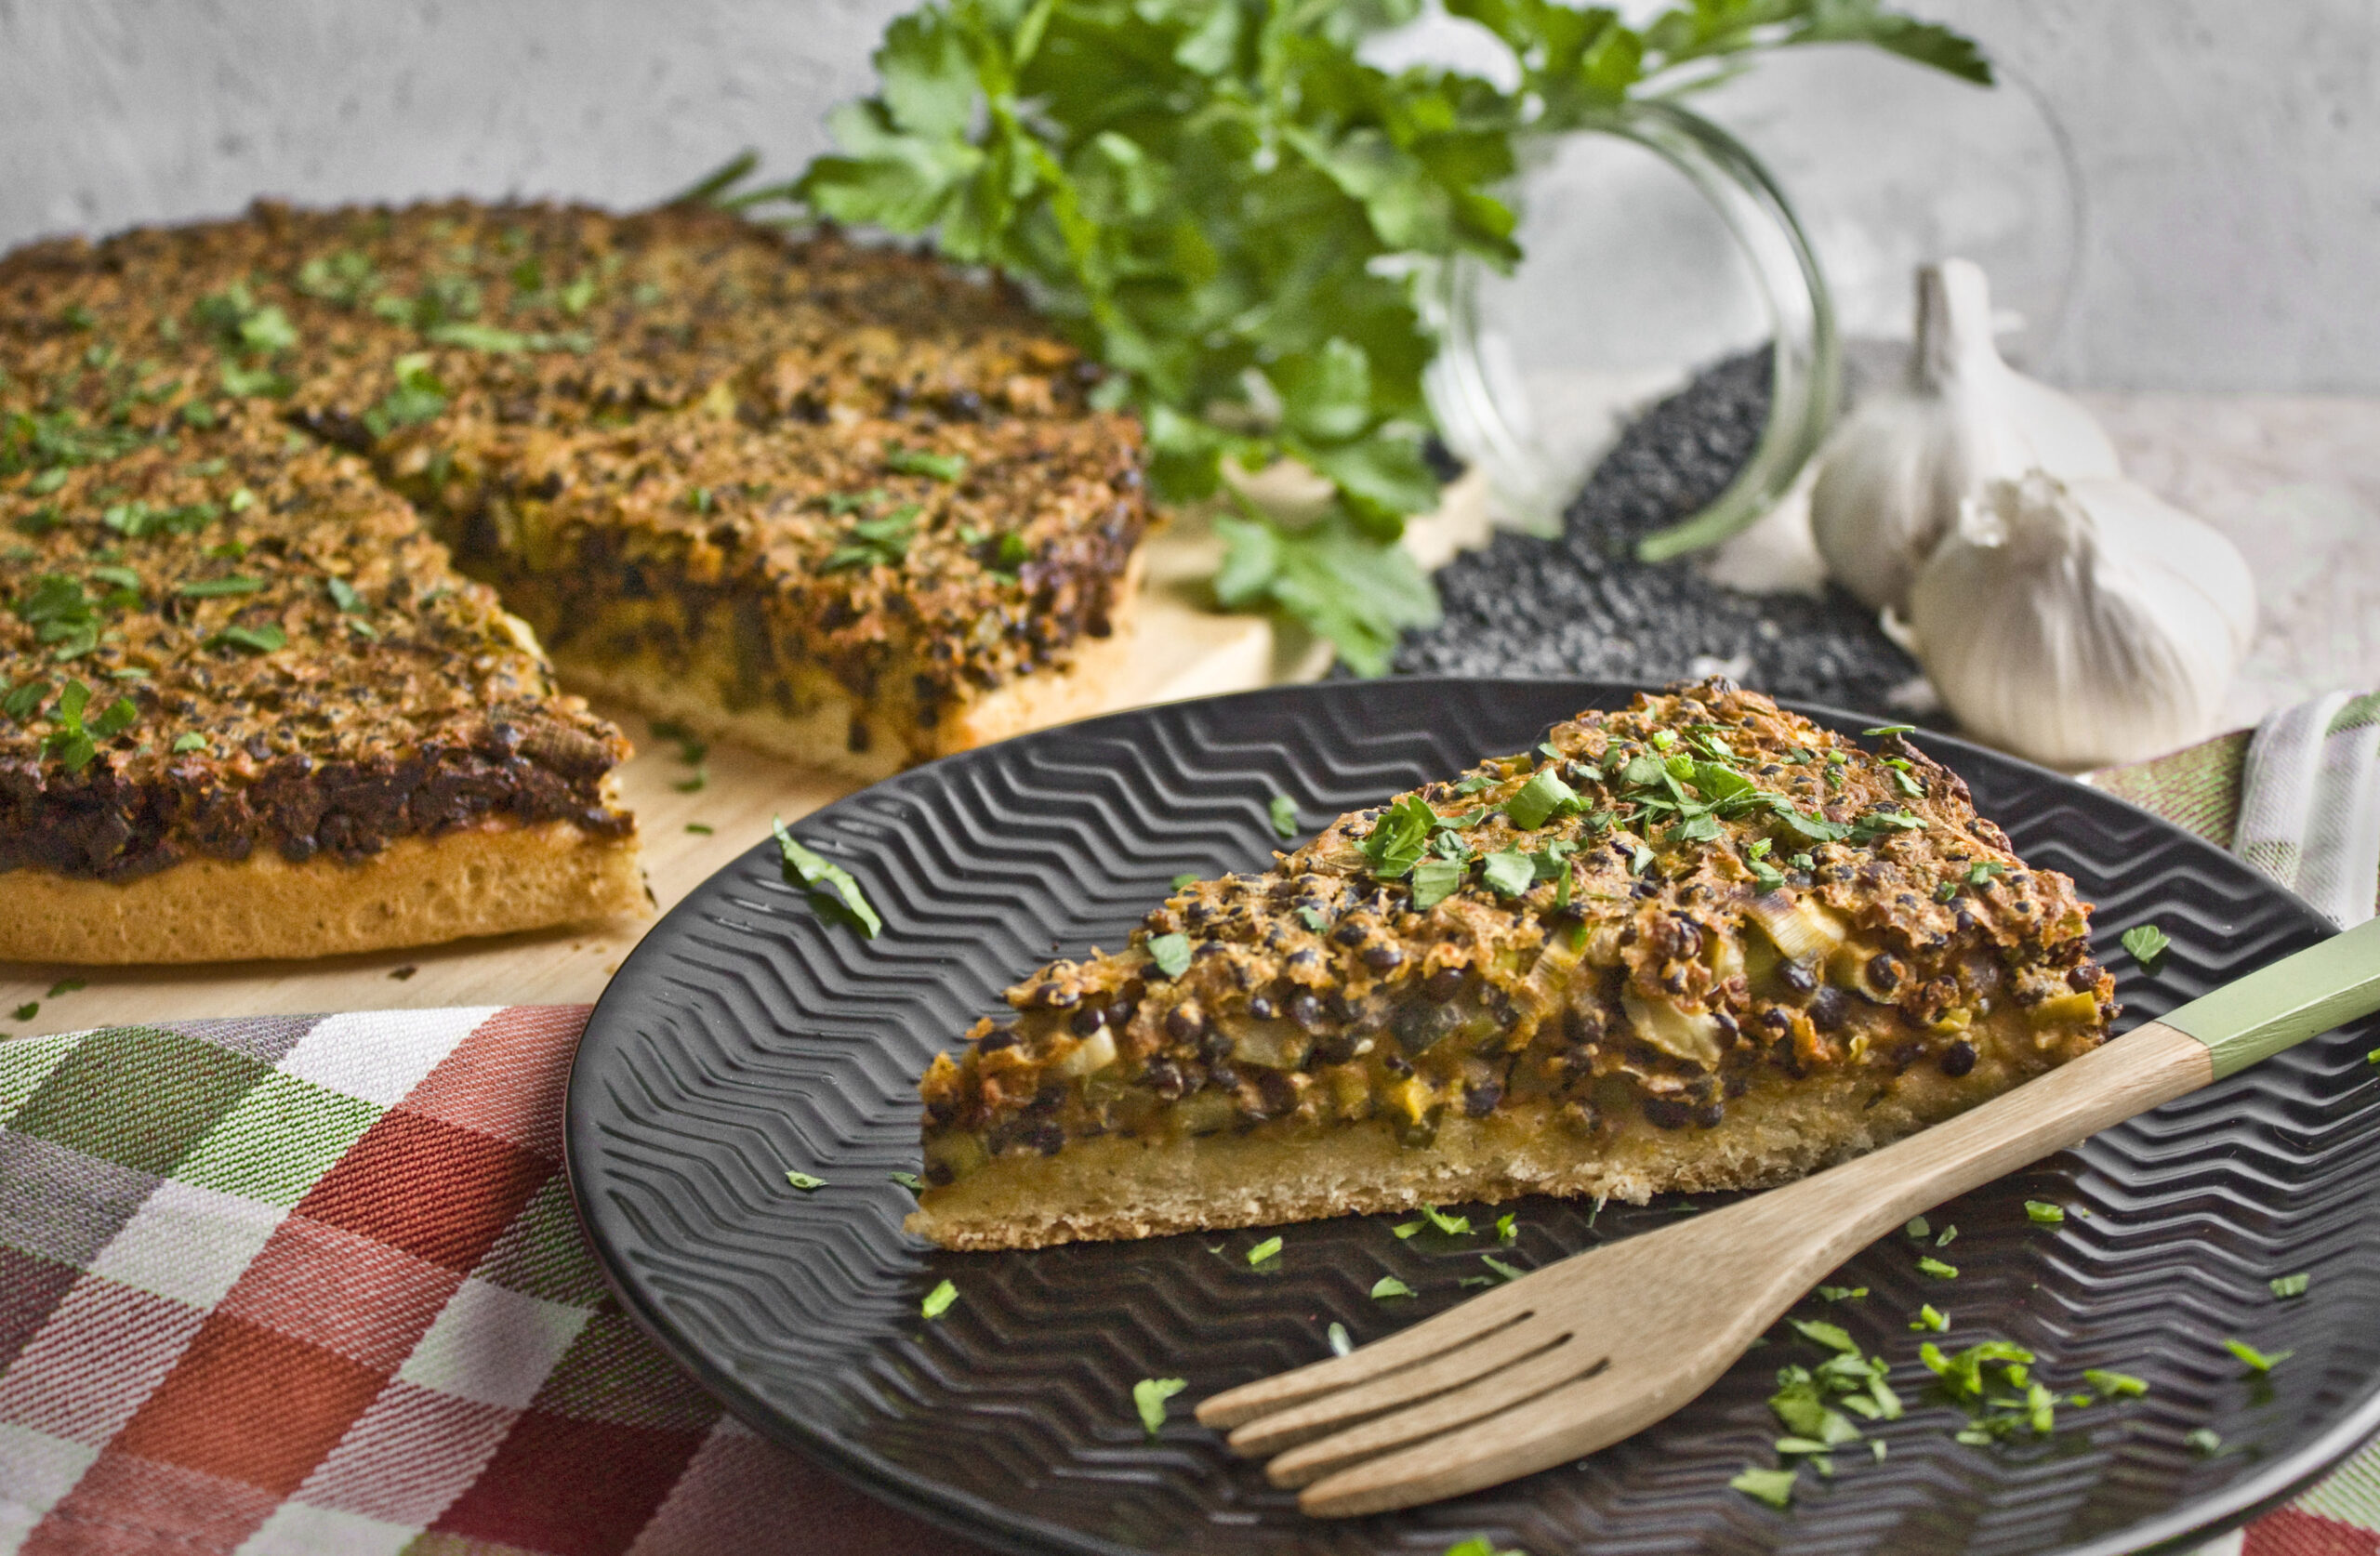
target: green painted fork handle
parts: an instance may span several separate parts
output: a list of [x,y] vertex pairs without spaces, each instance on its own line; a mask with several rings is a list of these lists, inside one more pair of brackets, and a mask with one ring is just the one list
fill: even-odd
[[2239,979],[2165,1015],[2162,1022],[2205,1045],[2213,1057],[2215,1078],[2220,1079],[2340,1024],[2380,1009],[2380,919],[2371,920]]

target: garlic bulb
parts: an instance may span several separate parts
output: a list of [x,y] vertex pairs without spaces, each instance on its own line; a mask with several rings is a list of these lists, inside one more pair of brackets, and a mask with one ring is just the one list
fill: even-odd
[[2245,560],[2226,536],[2120,478],[2063,481],[2036,471],[2016,481],[1994,481],[1964,508],[1959,522],[1920,574],[1911,593],[1911,621],[1919,657],[1945,704],[1965,728],[1990,743],[2055,766],[2075,768],[2136,759],[2170,751],[2208,732],[2254,628],[2257,606]]
[[1957,521],[1961,502],[1992,479],[2016,479],[2035,468],[2061,478],[2115,476],[2121,471],[2113,446],[2087,412],[2069,398],[2016,373],[2000,358],[1991,339],[1989,286],[1977,265],[1952,258],[1919,270],[1916,341],[1908,388],[1862,402],[1823,449],[1810,506],[1815,540],[1831,576],[1871,606],[1906,608],[1908,591],[1920,567]]

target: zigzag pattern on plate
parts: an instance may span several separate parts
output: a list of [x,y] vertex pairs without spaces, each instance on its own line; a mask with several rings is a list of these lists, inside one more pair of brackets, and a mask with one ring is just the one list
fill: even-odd
[[[1871,1294],[1818,1312],[1891,1359],[1911,1415],[1879,1430],[1890,1457],[1846,1452],[1831,1484],[1806,1471],[1794,1512],[1782,1518],[1726,1488],[1737,1470],[1775,1461],[1766,1400],[1778,1365],[1819,1358],[1790,1335],[1752,1353],[1712,1391],[1659,1427],[1580,1464],[1411,1514],[1318,1524],[1187,1420],[1187,1400],[1325,1353],[1329,1323],[1368,1340],[1461,1299],[1486,1251],[1530,1268],[1692,1209],[1522,1202],[1517,1242],[1391,1236],[1385,1218],[1292,1226],[1276,1267],[1246,1265],[1261,1231],[1004,1255],[940,1254],[898,1231],[911,1197],[886,1175],[917,1165],[916,1075],[1012,982],[1054,953],[1117,945],[1176,873],[1262,868],[1278,846],[1265,809],[1276,793],[1293,798],[1307,836],[1334,815],[1536,740],[1547,722],[1627,695],[1588,683],[1398,681],[1294,689],[1119,715],[1017,740],[908,772],[807,818],[800,836],[858,875],[887,923],[875,942],[820,925],[760,847],[702,888],[644,940],[595,1012],[572,1084],[569,1153],[585,1220],[630,1309],[746,1418],[910,1507],[1011,1549],[1170,1552],[1435,1552],[1475,1532],[1532,1552],[2025,1552],[2130,1549],[2274,1497],[2347,1446],[2380,1378],[2380,1082],[2373,1023],[2318,1041],[1936,1212],[1958,1280],[1926,1279],[1904,1236],[1864,1251],[1836,1279]],[[2099,908],[2096,938],[2134,1018],[2155,1014],[2320,932],[2308,909],[2218,851],[2124,804],[1990,752],[1926,736],[2030,861],[2072,874]],[[2149,1378],[2147,1399],[2065,1414],[2052,1440],[1982,1450],[1951,1442],[1958,1413],[1927,1396],[1907,1319],[1926,1301],[1950,1312],[1950,1345],[2006,1337],[2035,1350],[2054,1384],[2102,1365]],[[1130,1402],[1134,1380],[1188,1378],[1165,1431],[1150,1442]],[[2117,947],[2122,929],[2154,918],[2174,942],[2152,976]],[[2223,1338],[2297,1352],[2265,1382],[2244,1380]],[[939,1321],[919,1316],[921,1295],[948,1277],[960,1298]],[[2268,1277],[2311,1271],[2307,1297],[2276,1301]],[[2062,1227],[2030,1224],[2027,1198],[2069,1206]],[[1370,1286],[1391,1273],[1421,1295],[1374,1303]],[[2182,1446],[2203,1425],[2228,1444],[2212,1460]],[[787,1187],[788,1167],[829,1180],[812,1195]]]

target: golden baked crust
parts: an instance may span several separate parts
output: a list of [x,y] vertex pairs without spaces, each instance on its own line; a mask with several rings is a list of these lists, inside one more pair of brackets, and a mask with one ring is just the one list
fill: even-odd
[[1009,993],[1014,1023],[979,1022],[961,1059],[938,1058],[923,1082],[928,1181],[911,1228],[954,1247],[1025,1246],[1544,1192],[1622,1196],[1766,1184],[1897,1138],[2096,1046],[2114,1012],[2111,978],[2088,958],[2087,911],[2063,876],[2024,866],[1954,776],[1892,734],[1873,752],[1716,679],[1555,726],[1544,746],[1346,817],[1263,875],[1191,885],[1150,915],[1124,952],[1051,965]]
[[234,862],[205,857],[126,881],[71,879],[36,867],[0,873],[0,961],[145,964],[313,957],[432,944],[461,938],[508,933],[644,911],[648,903],[633,837],[587,834],[567,821],[403,837],[358,864],[320,856],[297,864],[270,851]]

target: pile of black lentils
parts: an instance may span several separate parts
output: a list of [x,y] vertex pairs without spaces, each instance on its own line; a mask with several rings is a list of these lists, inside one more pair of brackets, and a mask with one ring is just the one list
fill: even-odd
[[1654,686],[1722,669],[1748,687],[1777,696],[1867,711],[1888,712],[1887,693],[1919,674],[1915,663],[1879,630],[1872,612],[1832,586],[1823,600],[1801,594],[1749,595],[1710,581],[1688,558],[1653,565],[1633,558],[1635,541],[1692,515],[1716,497],[1752,456],[1769,407],[1769,355],[1764,349],[1721,362],[1627,428],[1566,512],[1562,534],[1552,539],[1502,532],[1487,547],[1457,556],[1435,574],[1446,614],[1435,627],[1408,634],[1394,660],[1394,673],[1466,676],[1574,676]]

